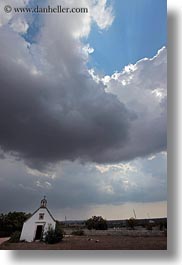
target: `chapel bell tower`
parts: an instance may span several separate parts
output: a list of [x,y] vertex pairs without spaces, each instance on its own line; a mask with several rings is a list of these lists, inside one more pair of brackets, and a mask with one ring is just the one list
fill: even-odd
[[41,204],[40,207],[42,208],[46,208],[47,204],[46,196],[43,196],[45,197],[41,200]]

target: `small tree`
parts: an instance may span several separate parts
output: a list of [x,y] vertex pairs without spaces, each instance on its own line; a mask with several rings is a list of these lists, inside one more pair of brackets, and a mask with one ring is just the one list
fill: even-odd
[[23,212],[10,212],[7,214],[0,214],[0,235],[3,236],[10,236],[13,232],[17,231],[21,231],[22,229],[23,224],[25,220],[31,216],[31,214],[27,214]]
[[19,231],[15,231],[14,233],[13,231],[13,235],[12,233],[10,240],[9,238],[9,242],[14,243],[18,243],[20,239],[21,232]]
[[100,230],[106,230],[108,229],[107,222],[107,221],[100,216],[93,216],[93,217],[87,220],[85,224],[86,224],[86,226],[89,230],[93,229]]
[[50,224],[48,228],[49,229],[45,232],[44,237],[44,239],[43,239],[46,243],[50,244],[54,244],[59,242],[62,241],[63,237],[63,231],[58,223],[56,223],[56,227],[54,230],[53,228]]
[[136,221],[136,219],[132,217],[131,218],[127,220],[127,223],[128,227],[132,229],[133,231],[135,229]]

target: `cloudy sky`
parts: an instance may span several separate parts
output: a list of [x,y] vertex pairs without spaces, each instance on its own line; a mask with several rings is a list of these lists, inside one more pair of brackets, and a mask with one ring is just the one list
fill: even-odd
[[48,14],[4,12],[4,6],[8,4],[13,7],[36,7],[38,2],[41,7],[52,6],[53,1],[3,0],[0,3],[0,212],[17,211],[31,212],[37,208],[43,195],[47,196],[49,208],[57,219],[84,219],[97,214],[109,219],[123,219],[133,216],[133,208],[139,218],[166,216],[167,183],[166,154],[167,142],[166,122],[167,102],[167,62],[166,39],[166,0],[110,0],[84,0],[76,1],[55,0],[53,6],[88,8],[88,14]]

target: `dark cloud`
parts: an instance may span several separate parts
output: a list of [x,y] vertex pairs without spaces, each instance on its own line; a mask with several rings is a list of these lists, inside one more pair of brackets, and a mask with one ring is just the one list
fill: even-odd
[[[132,162],[128,163],[107,166],[100,166],[89,163],[82,165],[78,161],[70,162],[63,162],[54,169],[54,174],[44,174],[35,170],[27,169],[21,161],[15,161],[6,159],[0,162],[1,171],[0,184],[0,200],[6,202],[0,205],[0,212],[2,211],[15,209],[28,211],[36,208],[42,196],[46,194],[48,199],[50,208],[58,211],[58,209],[81,207],[95,205],[111,204],[115,205],[128,202],[153,202],[166,200],[166,155],[159,154],[151,160],[145,159],[137,159]],[[103,172],[99,170],[104,168],[108,169]]]
[[[50,77],[36,75],[32,73],[21,64],[13,61],[8,57],[9,61],[2,57],[0,64],[0,82],[1,86],[0,91],[1,96],[0,99],[0,144],[2,149],[6,152],[12,151],[31,165],[37,167],[49,163],[67,159],[72,160],[79,158],[82,160],[99,161],[103,160],[104,153],[111,148],[120,148],[126,143],[128,135],[129,125],[132,115],[120,101],[112,94],[105,93],[103,87],[94,83],[88,75],[76,74],[71,79],[58,78],[54,80]],[[112,160],[112,155],[107,160]]]
[[[118,162],[166,150],[166,113],[165,96],[161,102],[153,94],[159,86],[165,89],[166,52],[164,48],[151,60],[142,60],[137,64],[136,71],[120,73],[120,77],[116,79],[111,79],[106,89],[101,81],[98,85],[88,73],[85,56],[81,51],[80,42],[76,40],[65,30],[64,25],[60,26],[59,31],[64,33],[60,39],[56,28],[54,31],[55,19],[46,21],[46,27],[42,28],[41,37],[38,44],[29,45],[22,37],[7,28],[2,28],[0,32],[2,39],[0,47],[0,145],[2,150],[6,153],[10,152],[20,159],[24,160],[29,166],[40,169],[62,160],[75,160],[88,161],[102,163]],[[162,69],[162,76],[157,75],[159,64]],[[151,73],[152,68],[155,76],[152,81]],[[12,43],[14,43],[14,48],[12,51]],[[122,84],[123,79],[126,84]]]

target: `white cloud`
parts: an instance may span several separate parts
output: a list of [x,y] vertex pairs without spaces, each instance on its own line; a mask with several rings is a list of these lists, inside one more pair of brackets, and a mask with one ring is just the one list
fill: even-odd
[[22,33],[26,33],[29,27],[29,26],[25,19],[23,19],[19,17],[19,18],[16,19],[11,22],[10,26],[15,32]]
[[152,160],[156,158],[156,157],[157,156],[153,155],[149,157],[148,160]]
[[[76,38],[87,37],[90,32],[92,23],[95,22],[101,30],[106,29],[111,26],[114,19],[113,13],[112,6],[107,4],[107,0],[80,0],[78,3],[73,0],[68,1],[64,0],[58,0],[54,1],[54,3],[50,0],[48,0],[46,5],[55,6],[60,5],[63,7],[67,7],[72,8],[78,7],[87,8],[89,12],[88,13],[72,14],[66,14],[65,16],[61,15],[49,15],[49,19],[47,16],[46,19],[47,21],[51,21],[56,24],[54,30],[55,31],[60,31],[57,25],[64,24],[65,31],[69,27],[69,33]],[[12,8],[17,7],[24,7],[29,4],[29,0],[9,0],[7,4],[7,0],[2,0],[0,4],[0,26],[4,25],[10,22],[12,29],[20,33],[24,33],[28,30],[28,25],[23,18],[23,14],[15,14],[13,11],[9,13],[5,13],[4,10],[5,5],[9,4]]]
[[[27,167],[26,166],[26,170],[28,174],[35,176],[43,177],[54,178],[56,176],[51,172],[43,172],[39,170],[34,169]],[[52,177],[53,175],[54,177]]]
[[98,84],[101,80],[99,76],[99,75],[96,74],[94,70],[95,69],[88,69],[88,72],[91,76],[94,81]]
[[40,188],[46,191],[47,190],[51,189],[52,188],[52,184],[51,183],[47,181],[43,181],[37,180],[35,183],[36,187]]
[[[16,29],[24,29],[24,31],[26,27],[24,24],[24,28],[22,24],[20,26],[20,22],[17,21],[17,26],[16,24],[16,20],[19,20],[20,17],[23,17],[22,14],[18,14],[18,15],[14,13],[13,8],[18,7],[25,7],[29,2],[29,0],[1,0],[0,3],[0,27],[9,23],[13,17],[14,21],[14,25],[15,31],[19,32],[21,32]],[[5,12],[4,9],[6,5],[8,5],[12,7],[12,12],[8,13]],[[19,23],[19,27],[18,25]]]
[[[72,8],[78,7],[87,8],[89,12],[87,13],[67,14],[64,16],[60,15],[56,16],[50,16],[49,20],[47,17],[48,24],[51,20],[51,24],[54,20],[54,27],[55,25],[54,31],[61,31],[61,24],[63,23],[65,31],[69,28],[68,32],[75,38],[77,39],[88,36],[90,32],[93,21],[97,24],[100,30],[104,30],[110,27],[111,26],[114,19],[113,13],[111,5],[108,5],[107,0],[81,0],[77,2],[73,0],[68,1],[66,0],[57,0],[55,1],[54,2],[54,6],[59,5],[63,7],[67,7]],[[52,7],[53,3],[51,0],[50,0],[48,2]],[[56,26],[59,25],[59,27]],[[48,26],[47,24],[46,27]]]
[[92,54],[94,52],[94,48],[90,47],[90,45],[88,44],[84,46],[83,45],[83,50],[88,56],[88,54]]
[[157,88],[153,90],[152,91],[151,93],[155,95],[158,99],[159,101],[163,101],[161,100],[167,96],[167,92],[166,89],[162,88]]
[[96,22],[100,29],[107,29],[113,22],[114,18],[112,6],[107,6],[107,0],[93,0],[95,1],[90,1],[94,3],[94,5],[92,5],[91,12],[91,16],[95,22]]
[[[153,58],[145,58],[139,61],[135,65],[131,65],[124,67],[123,71],[115,73],[109,77],[108,75],[103,77],[96,74],[92,68],[89,72],[93,79],[98,83],[102,82],[105,86],[105,90],[109,93],[115,94],[119,100],[127,106],[136,116],[131,124],[130,131],[130,140],[125,148],[124,146],[120,155],[128,153],[128,155],[134,151],[139,151],[145,154],[147,149],[150,149],[152,154],[166,149],[166,137],[167,127],[166,123],[167,119],[167,82],[167,52],[165,47],[162,47]],[[152,151],[157,142],[159,144],[155,152]]]
[[115,164],[101,165],[97,165],[95,166],[97,170],[98,169],[101,173],[109,172],[107,171],[114,171],[112,172],[116,171],[120,172],[122,174],[127,174],[129,172],[137,172],[137,168],[131,165],[131,163],[117,163],[119,164]]

